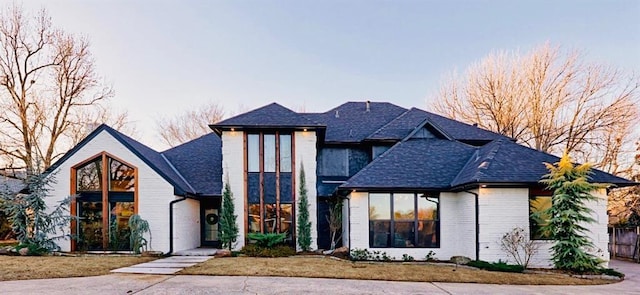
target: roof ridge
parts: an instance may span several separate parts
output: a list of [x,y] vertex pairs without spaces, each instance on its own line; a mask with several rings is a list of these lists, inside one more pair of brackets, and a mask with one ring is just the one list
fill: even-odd
[[476,181],[480,182],[480,177],[485,174],[481,169],[487,170],[490,166],[491,164],[491,160],[493,160],[499,149],[502,147],[503,141],[502,139],[498,139],[492,142],[496,143],[495,144],[495,146],[491,148],[486,157],[483,158],[483,160],[478,167],[473,177]]
[[179,171],[168,159],[164,154],[165,153],[159,153],[160,155],[174,172],[180,177],[182,181],[184,181],[187,186],[193,191],[191,192],[197,193],[195,189],[193,187],[184,177]]
[[366,137],[367,138],[371,137],[375,135],[380,132],[387,127],[392,123],[397,120],[409,113],[410,109],[407,110],[398,116],[391,120],[375,131]]

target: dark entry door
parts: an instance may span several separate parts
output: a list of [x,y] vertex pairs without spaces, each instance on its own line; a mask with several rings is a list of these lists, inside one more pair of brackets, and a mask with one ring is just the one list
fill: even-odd
[[202,200],[200,205],[201,211],[201,245],[204,247],[213,247],[220,248],[219,233],[219,218],[220,202],[219,197],[215,199],[207,200]]

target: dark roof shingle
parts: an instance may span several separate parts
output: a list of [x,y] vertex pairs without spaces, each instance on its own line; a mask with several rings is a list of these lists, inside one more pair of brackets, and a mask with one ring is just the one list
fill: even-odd
[[367,102],[348,102],[321,114],[311,114],[310,116],[320,123],[326,125],[325,142],[353,143],[357,143],[362,141],[374,132],[394,119],[404,113],[406,109],[390,103],[384,102],[370,102],[367,110]]
[[236,116],[211,125],[212,128],[221,127],[255,127],[259,128],[272,127],[312,127],[319,126],[319,124],[311,120],[304,114],[300,114],[295,112],[276,103],[273,103]]
[[220,196],[222,189],[222,145],[220,137],[214,133],[211,133],[195,139],[161,153],[166,157],[189,183],[194,189],[197,194],[208,196]]
[[464,166],[471,155],[475,152],[475,148],[469,145],[455,141],[436,139],[410,139],[399,143],[377,158],[359,172],[352,177],[344,184],[339,187],[343,189],[448,189],[451,183]]

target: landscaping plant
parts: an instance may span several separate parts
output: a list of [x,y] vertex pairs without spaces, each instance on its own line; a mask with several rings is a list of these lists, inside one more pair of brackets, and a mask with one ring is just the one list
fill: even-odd
[[520,265],[527,268],[532,257],[538,252],[540,244],[530,239],[523,228],[517,227],[503,235],[500,241],[500,245],[503,251],[507,252],[514,260],[516,264]]
[[[151,243],[151,233],[150,229],[149,224],[146,220],[142,219],[138,214],[133,214],[130,218],[128,222],[129,229],[129,233],[130,245],[131,250],[138,254],[142,253],[143,251],[147,251],[148,247]],[[147,232],[149,235],[149,239],[148,242],[144,236]]]
[[552,247],[552,259],[556,268],[576,272],[597,272],[600,268],[601,260],[587,251],[587,248],[595,248],[592,242],[586,234],[588,230],[583,225],[596,222],[591,216],[592,210],[585,205],[586,202],[597,201],[596,197],[590,193],[595,190],[607,187],[603,184],[593,184],[588,181],[591,167],[588,163],[577,166],[573,165],[569,156],[566,152],[559,162],[554,165],[545,163],[550,172],[540,181],[547,185],[548,189],[553,190],[552,204],[549,209],[537,214],[534,218],[540,218],[539,215],[551,216],[548,224],[542,227],[542,231],[555,241]]
[[300,174],[299,189],[299,193],[300,197],[298,201],[298,208],[297,231],[297,243],[302,251],[309,251],[311,248],[311,223],[309,219],[309,204],[307,195],[306,180],[305,173],[303,164],[301,165]]
[[48,253],[59,250],[56,240],[71,236],[64,233],[68,227],[72,218],[69,213],[68,206],[71,198],[66,198],[50,210],[46,203],[45,199],[48,195],[50,185],[55,183],[54,175],[50,174],[30,173],[25,180],[28,187],[29,194],[13,194],[2,191],[2,210],[6,214],[17,239],[20,244],[17,248],[30,248],[30,255],[36,255]]
[[283,243],[286,237],[286,233],[250,233],[246,236],[251,240],[254,240],[256,245],[259,247],[270,248]]
[[342,238],[342,214],[343,204],[342,199],[338,198],[330,201],[330,209],[329,216],[326,217],[329,224],[330,236],[331,243],[330,248],[331,250],[335,250],[337,244]]
[[219,238],[222,244],[222,248],[227,248],[228,250],[232,250],[233,245],[236,241],[239,232],[237,222],[237,215],[235,215],[235,210],[233,201],[233,194],[231,191],[229,181],[227,176],[224,187],[223,193],[222,208],[221,208],[219,224],[220,228],[220,234]]

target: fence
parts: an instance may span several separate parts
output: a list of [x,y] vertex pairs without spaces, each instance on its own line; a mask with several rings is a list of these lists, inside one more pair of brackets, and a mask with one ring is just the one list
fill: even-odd
[[640,227],[625,227],[623,228],[609,227],[609,251],[612,257],[617,258],[615,257],[634,259],[637,263],[640,258]]

